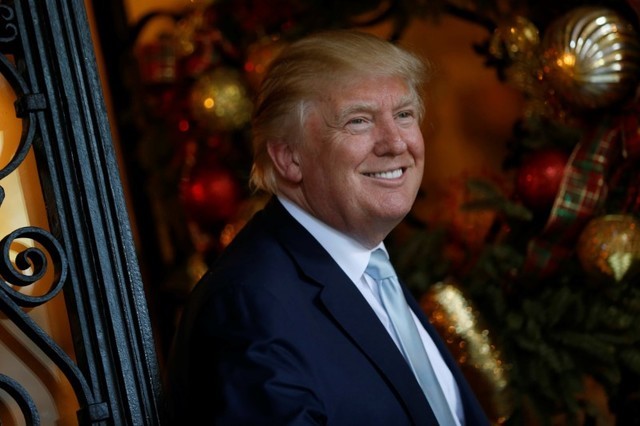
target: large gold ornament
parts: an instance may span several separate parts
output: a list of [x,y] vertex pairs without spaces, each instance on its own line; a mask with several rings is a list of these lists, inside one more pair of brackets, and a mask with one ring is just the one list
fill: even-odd
[[213,131],[230,131],[240,129],[249,122],[253,106],[245,83],[240,73],[233,68],[225,67],[219,67],[202,75],[195,83],[191,91],[190,103],[193,116],[200,124]]
[[590,109],[611,106],[634,92],[640,70],[640,43],[636,32],[631,24],[616,12],[605,8],[590,6],[583,6],[574,9],[553,22],[545,32],[542,42],[543,77],[547,80],[552,89],[568,104],[580,108]]
[[583,268],[588,275],[599,280],[620,282],[623,278],[627,278],[639,270],[640,262],[640,221],[629,215],[605,215],[591,220],[582,231],[578,241],[577,254]]
[[490,332],[482,322],[479,313],[456,285],[442,282],[433,285],[427,293],[421,298],[421,306],[447,344],[450,350],[456,358],[470,384],[475,391],[483,407],[492,421],[496,424],[503,424],[510,416],[513,410],[508,369],[499,350],[491,340]]

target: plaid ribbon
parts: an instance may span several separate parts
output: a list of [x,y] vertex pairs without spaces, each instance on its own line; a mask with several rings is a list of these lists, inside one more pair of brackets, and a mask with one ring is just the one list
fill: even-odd
[[588,220],[596,214],[606,199],[608,188],[606,181],[616,153],[620,151],[619,145],[622,128],[618,119],[613,126],[611,118],[606,118],[602,123],[588,131],[574,149],[568,161],[560,187],[548,220],[541,234],[530,241],[524,267],[525,272],[534,272],[541,276],[545,276],[555,271],[559,264],[571,254],[574,241]]

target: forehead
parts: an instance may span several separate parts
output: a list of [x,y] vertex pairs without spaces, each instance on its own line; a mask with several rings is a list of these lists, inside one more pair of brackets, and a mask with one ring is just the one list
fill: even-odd
[[416,104],[418,100],[416,95],[401,77],[361,77],[339,83],[328,84],[321,93],[319,105],[324,112],[338,118],[351,113],[367,111],[374,112],[380,110],[401,108]]

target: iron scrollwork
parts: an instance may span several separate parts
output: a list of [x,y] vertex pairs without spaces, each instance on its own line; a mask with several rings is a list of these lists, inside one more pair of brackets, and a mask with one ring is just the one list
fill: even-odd
[[[91,390],[83,374],[71,358],[26,312],[24,308],[30,308],[44,304],[60,293],[63,288],[67,274],[67,261],[63,247],[50,232],[40,228],[28,226],[15,230],[0,240],[0,310],[45,354],[55,363],[72,385],[80,406],[78,416],[82,424],[93,424],[110,418],[108,403],[95,401]],[[5,53],[15,53],[18,31],[14,19],[14,11],[8,5],[0,5],[0,72],[18,96],[15,103],[16,117],[23,119],[23,129],[17,149],[7,165],[0,169],[0,181],[18,168],[24,160],[32,146],[36,134],[35,113],[47,108],[45,95],[37,93],[30,93],[29,88]],[[37,408],[28,392],[12,378],[4,374],[0,374],[0,388],[6,391],[17,403],[28,425],[39,425],[39,418]],[[41,295],[29,295],[18,291],[13,287],[23,287],[37,284],[44,278],[50,266],[49,258],[54,269],[52,282],[48,291]],[[11,249],[15,242],[24,238],[36,243],[34,247],[29,247],[20,252],[12,260]],[[5,189],[0,185],[0,208],[5,198]]]
[[0,388],[9,394],[17,403],[24,417],[25,422],[27,425],[38,426],[40,422],[39,414],[33,400],[25,389],[18,382],[6,375],[0,373]]
[[14,20],[15,14],[13,9],[9,6],[0,4],[0,46],[3,52],[9,52],[13,49],[7,49],[7,47],[13,48],[18,35],[18,30]]
[[[39,306],[49,301],[62,290],[66,275],[66,260],[62,247],[52,235],[43,229],[34,227],[24,227],[13,232],[0,240],[0,310],[57,365],[72,385],[82,409],[82,415],[88,417],[87,421],[91,423],[109,419],[109,410],[105,403],[96,402],[82,373],[72,360],[47,333],[41,329],[22,308]],[[22,286],[31,285],[43,278],[48,266],[46,254],[50,256],[55,268],[55,274],[52,285],[44,295],[36,296],[27,295],[13,289],[11,285]],[[37,247],[30,247],[19,253],[13,263],[10,258],[10,248],[13,242],[20,238],[27,238],[40,244],[47,252]],[[19,404],[26,418],[35,418],[32,412],[32,404]],[[24,391],[20,391],[13,386],[14,395],[24,395]],[[12,387],[12,382],[6,380],[6,375],[3,383],[8,387]],[[27,406],[31,412],[23,411]],[[24,273],[30,268],[32,273]],[[24,402],[29,400],[23,397]]]

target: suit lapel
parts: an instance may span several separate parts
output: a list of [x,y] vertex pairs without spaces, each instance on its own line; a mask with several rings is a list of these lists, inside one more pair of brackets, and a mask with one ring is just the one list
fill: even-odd
[[385,379],[404,406],[415,424],[437,424],[435,418],[421,389],[412,372],[380,321],[359,291],[320,244],[274,199],[268,207],[276,236],[304,272],[319,289],[319,299],[344,332],[361,350]]
[[351,282],[345,277],[328,277],[320,298],[329,312],[337,321],[345,332],[362,351],[382,375],[386,378],[416,424],[436,424],[426,399],[415,377],[385,329],[362,296]]

